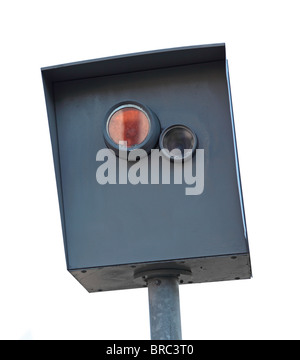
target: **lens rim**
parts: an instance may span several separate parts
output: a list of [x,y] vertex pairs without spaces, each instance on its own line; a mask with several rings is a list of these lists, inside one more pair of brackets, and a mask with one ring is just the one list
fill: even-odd
[[[123,101],[116,104],[107,112],[104,119],[103,134],[105,143],[107,147],[111,149],[115,152],[117,156],[120,156],[120,151],[127,153],[127,157],[130,152],[131,152],[137,149],[142,149],[146,151],[146,153],[150,153],[151,149],[155,147],[158,141],[161,130],[160,123],[156,115],[150,108],[145,105],[133,100],[129,100],[127,101]],[[142,142],[131,147],[121,147],[113,141],[109,134],[109,122],[113,115],[118,111],[126,108],[135,108],[143,112],[146,116],[149,122],[149,129],[148,133],[146,137]]]
[[[185,161],[191,158],[192,158],[193,155],[197,147],[197,143],[198,143],[196,134],[195,133],[191,128],[185,125],[181,124],[174,124],[164,129],[161,134],[159,140],[159,146],[164,156],[170,160],[174,162],[180,162]],[[193,145],[191,149],[191,152],[189,153],[184,156],[179,157],[175,157],[171,155],[168,149],[164,148],[163,144],[164,144],[164,137],[174,129],[183,129],[187,131],[192,135],[193,141]]]

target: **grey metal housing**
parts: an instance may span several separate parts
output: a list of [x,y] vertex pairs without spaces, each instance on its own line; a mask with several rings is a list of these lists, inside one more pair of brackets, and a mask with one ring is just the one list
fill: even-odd
[[[145,281],[133,275],[147,267],[162,268],[185,266],[192,274],[178,274],[180,283],[244,279],[252,277],[238,161],[228,70],[224,44],[208,45],[171,49],[92,60],[43,68],[42,72],[53,154],[67,266],[72,275],[90,292],[145,287]],[[98,165],[96,161],[97,151],[106,147],[103,137],[103,121],[108,111],[116,104],[129,99],[144,104],[156,114],[163,129],[174,124],[182,124],[193,129],[198,139],[197,148],[204,149],[205,166],[204,170],[205,179],[204,192],[197,196],[185,196],[186,184],[128,185],[98,184],[95,176]]]

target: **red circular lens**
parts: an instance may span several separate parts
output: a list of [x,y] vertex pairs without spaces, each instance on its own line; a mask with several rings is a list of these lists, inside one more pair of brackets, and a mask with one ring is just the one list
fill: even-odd
[[132,106],[127,106],[129,107],[124,107],[118,110],[110,117],[108,125],[108,132],[111,139],[117,144],[125,145],[125,142],[127,142],[127,147],[132,147],[140,144],[144,141],[147,136],[149,132],[150,126],[149,120],[146,114],[141,110],[137,108]]

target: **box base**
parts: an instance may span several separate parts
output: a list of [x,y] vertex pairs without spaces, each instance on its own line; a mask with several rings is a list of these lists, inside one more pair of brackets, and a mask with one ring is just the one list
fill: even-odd
[[83,269],[69,270],[70,272],[89,293],[93,292],[141,288],[147,286],[145,276],[138,276],[145,271],[160,269],[173,271],[175,269],[182,269],[178,275],[180,284],[186,284],[218,281],[247,279],[251,278],[251,267],[249,254],[235,254],[224,256],[208,257],[188,259],[181,259],[172,261],[121,265]]

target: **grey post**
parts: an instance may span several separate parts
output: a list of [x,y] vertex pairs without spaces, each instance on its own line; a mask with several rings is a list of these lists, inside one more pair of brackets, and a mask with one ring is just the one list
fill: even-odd
[[181,329],[180,307],[179,294],[178,276],[158,276],[148,278],[147,282],[148,284],[149,306],[150,316],[151,338],[153,340],[182,340]]

